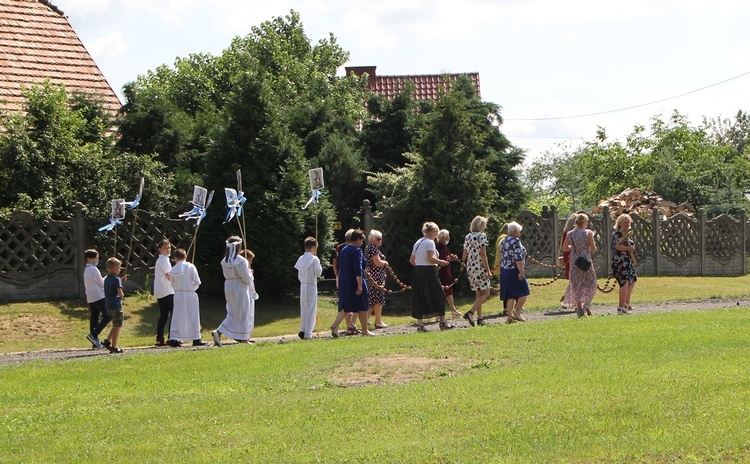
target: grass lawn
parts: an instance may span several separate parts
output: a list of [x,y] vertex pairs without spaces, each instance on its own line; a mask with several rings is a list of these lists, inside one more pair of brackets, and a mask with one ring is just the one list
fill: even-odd
[[[88,333],[88,308],[84,301],[57,301],[0,304],[0,353],[53,348],[90,347],[84,336]],[[695,299],[740,297],[750,295],[750,276],[736,277],[645,277],[639,279],[633,294],[633,304],[637,307],[638,303]],[[124,299],[125,320],[119,343],[122,347],[146,346],[154,344],[156,324],[159,312],[155,299],[148,295],[131,295]],[[256,304],[256,326],[253,337],[295,334],[299,331],[299,300],[293,296],[274,298],[263,296]],[[528,311],[540,311],[556,308],[568,282],[563,280],[548,286],[534,287],[526,305]],[[209,332],[218,326],[226,315],[223,297],[201,296],[201,318],[204,340],[210,340]],[[408,324],[415,321],[410,317],[411,302],[409,293],[397,293],[388,297],[384,312],[384,321],[389,324]],[[317,330],[326,331],[334,319],[337,309],[335,297],[320,295]],[[607,294],[598,292],[594,300],[594,312],[597,305],[617,306],[617,290]],[[501,312],[499,298],[493,295],[484,306],[488,314]],[[457,297],[457,306],[462,312],[470,309],[473,297]],[[544,282],[544,279],[532,279],[531,282]]]
[[746,372],[750,349],[747,337],[750,315],[744,308],[709,311],[639,314],[629,317],[567,318],[527,324],[495,325],[474,329],[380,337],[229,346],[219,349],[135,354],[1,366],[0,462],[46,463],[117,462],[237,462],[558,463],[645,463],[750,462],[750,380]]

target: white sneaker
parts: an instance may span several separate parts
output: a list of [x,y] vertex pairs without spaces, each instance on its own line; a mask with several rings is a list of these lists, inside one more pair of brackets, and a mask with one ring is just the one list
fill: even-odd
[[211,332],[214,342],[216,346],[221,347],[222,345],[218,331],[217,332],[216,330]]

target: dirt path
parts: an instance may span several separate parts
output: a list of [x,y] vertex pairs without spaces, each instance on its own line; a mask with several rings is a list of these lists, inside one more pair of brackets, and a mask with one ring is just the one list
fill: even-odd
[[[696,311],[735,307],[750,308],[750,298],[740,298],[738,299],[715,299],[682,301],[644,304],[637,307],[634,315],[622,317],[637,317],[638,314],[659,312],[680,311]],[[0,354],[0,366],[35,361],[55,361],[71,359],[89,358],[112,355],[107,351],[79,348],[56,349],[22,352]],[[124,355],[135,353],[164,353],[176,350],[191,350],[224,349],[215,347],[211,344],[203,347],[195,347],[189,346],[178,348],[149,346],[126,348]],[[541,312],[537,311],[524,313],[524,317],[530,322],[563,318],[572,318],[576,317],[574,312],[564,310]],[[413,333],[417,330],[414,325],[400,325],[377,330],[376,336],[395,335]],[[284,343],[293,341],[302,342],[296,335],[290,335],[261,338],[255,338],[255,342]],[[593,317],[608,315],[616,315],[616,310],[612,305],[605,306],[592,306]],[[496,314],[486,316],[487,324],[505,324],[505,318]],[[462,319],[454,319],[453,322],[457,329],[470,329],[469,323]],[[436,332],[440,330],[437,323],[433,322],[426,325],[427,332]],[[322,339],[331,339],[331,331],[322,331],[316,334]],[[233,343],[226,343],[228,349],[240,349],[244,346]],[[325,323],[321,322],[322,327],[326,327]]]

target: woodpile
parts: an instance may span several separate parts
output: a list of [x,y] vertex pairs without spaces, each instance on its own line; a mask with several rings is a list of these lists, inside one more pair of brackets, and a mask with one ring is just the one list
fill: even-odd
[[601,214],[605,206],[609,207],[611,217],[615,218],[624,213],[637,213],[640,215],[648,215],[652,214],[654,208],[657,208],[662,217],[670,217],[676,214],[682,213],[691,217],[695,212],[695,208],[688,201],[678,205],[672,202],[665,200],[653,191],[644,191],[634,188],[628,188],[621,193],[602,201],[592,209],[592,214]]

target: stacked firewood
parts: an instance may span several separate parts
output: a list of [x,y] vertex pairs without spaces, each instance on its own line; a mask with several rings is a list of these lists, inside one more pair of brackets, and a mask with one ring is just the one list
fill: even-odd
[[601,214],[605,206],[608,206],[612,218],[615,218],[624,213],[637,213],[640,215],[648,215],[652,214],[654,208],[657,208],[662,217],[670,217],[676,214],[682,213],[689,216],[695,213],[695,208],[689,202],[685,202],[679,205],[665,200],[653,191],[642,191],[636,188],[628,188],[621,193],[602,201],[592,209],[592,213],[597,214]]

